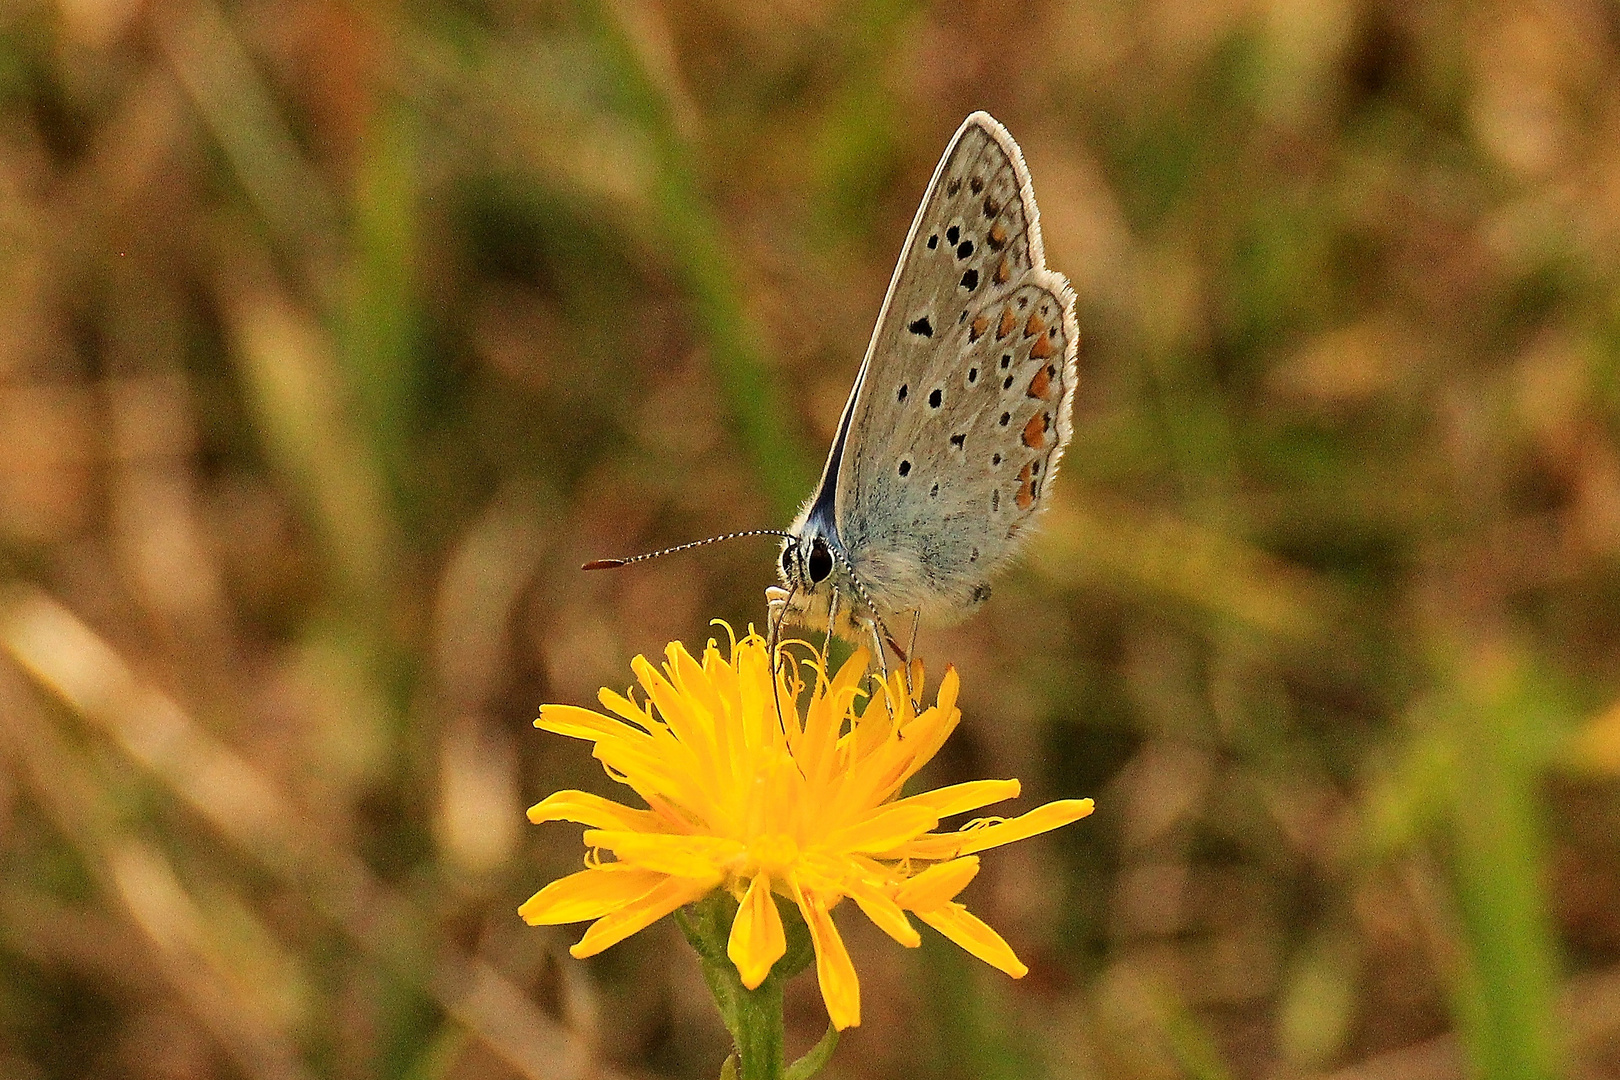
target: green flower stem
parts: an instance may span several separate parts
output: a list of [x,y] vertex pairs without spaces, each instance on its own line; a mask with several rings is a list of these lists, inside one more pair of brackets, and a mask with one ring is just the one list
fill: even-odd
[[735,1052],[722,1067],[721,1080],[808,1080],[826,1063],[837,1043],[837,1032],[832,1027],[810,1052],[790,1067],[784,1065],[783,983],[809,966],[814,957],[808,930],[795,907],[777,900],[787,938],[787,952],[774,966],[770,975],[753,991],[745,987],[726,950],[738,905],[729,894],[719,891],[675,915],[678,924],[700,957],[707,982],[734,1042]]

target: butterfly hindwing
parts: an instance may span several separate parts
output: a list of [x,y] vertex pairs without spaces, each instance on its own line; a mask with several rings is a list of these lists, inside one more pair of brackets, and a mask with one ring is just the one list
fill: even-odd
[[1062,275],[1045,269],[1036,205],[1020,152],[999,122],[977,112],[958,131],[934,175],[902,252],[852,400],[836,480],[836,524],[852,567],[885,615],[916,610],[931,624],[964,616],[989,594],[988,581],[1016,552],[1023,529],[1042,506],[1070,433],[1078,338],[1072,293]]

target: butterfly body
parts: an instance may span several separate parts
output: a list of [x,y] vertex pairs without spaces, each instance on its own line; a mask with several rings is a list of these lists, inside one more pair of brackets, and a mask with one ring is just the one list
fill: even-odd
[[991,579],[1012,559],[1045,502],[1070,433],[1078,338],[1073,295],[1064,277],[1045,267],[1036,206],[1021,152],[1002,126],[983,112],[970,115],[952,139],[931,181],[906,241],[869,346],[844,409],[820,482],[787,532],[778,565],[783,587],[766,590],[772,619],[827,629],[858,643],[899,647],[892,631],[951,624],[977,609],[989,596]]

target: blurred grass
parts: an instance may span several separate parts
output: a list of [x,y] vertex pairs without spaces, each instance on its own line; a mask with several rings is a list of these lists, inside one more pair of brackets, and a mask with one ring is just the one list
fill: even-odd
[[[577,574],[582,559],[786,520],[812,483],[923,184],[961,116],[988,107],[1021,139],[1041,202],[1049,262],[1076,281],[1085,346],[1075,438],[1040,538],[979,617],[922,645],[963,672],[966,720],[937,773],[1024,776],[1031,797],[1097,796],[1086,828],[989,862],[968,897],[1032,965],[1016,984],[931,946],[914,955],[851,931],[868,1017],[835,1054],[830,1076],[1615,1078],[1620,1048],[1620,468],[1620,23],[1611,4],[1095,4],[496,2],[21,0],[0,9],[0,1076],[714,1076],[724,1038],[673,932],[646,934],[585,965],[511,914],[533,888],[577,865],[577,836],[522,825],[521,806],[558,787],[606,784],[593,762],[528,730],[536,706],[624,684],[629,656],[759,619],[771,548],[741,543],[611,576]],[[825,1026],[811,983],[789,986],[790,1043],[808,1047]]]
[[1550,1077],[1562,1074],[1560,1040],[1552,1013],[1558,966],[1557,950],[1543,885],[1546,875],[1542,820],[1535,789],[1566,717],[1553,688],[1510,657],[1491,657],[1474,666],[1479,685],[1463,687],[1458,700],[1441,705],[1456,744],[1452,818],[1456,847],[1457,898],[1468,951],[1455,988],[1463,1037],[1479,1075],[1487,1078]]
[[[669,43],[658,7],[609,2],[587,4],[589,31],[601,50],[607,78],[624,111],[652,148],[651,208],[655,216],[654,234],[672,254],[672,265],[691,305],[740,445],[777,516],[785,516],[795,509],[815,475],[792,441],[783,438],[787,412],[774,376],[765,363],[761,336],[746,305],[731,254],[727,250],[728,230],[704,199],[699,166],[701,148],[692,144],[696,131],[682,131],[676,72],[661,69]],[[689,115],[684,126],[690,129],[695,123]]]

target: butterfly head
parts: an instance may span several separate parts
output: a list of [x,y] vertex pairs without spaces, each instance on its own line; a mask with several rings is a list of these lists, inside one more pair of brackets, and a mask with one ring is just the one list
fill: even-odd
[[817,534],[809,536],[790,536],[784,540],[781,551],[779,576],[790,591],[800,592],[808,596],[818,591],[833,575],[836,563],[832,550],[826,538]]
[[782,585],[765,590],[772,625],[798,625],[817,631],[829,629],[844,639],[867,645],[872,639],[870,605],[865,599],[866,591],[856,578],[834,534],[822,529],[813,514],[785,537],[777,566]]

